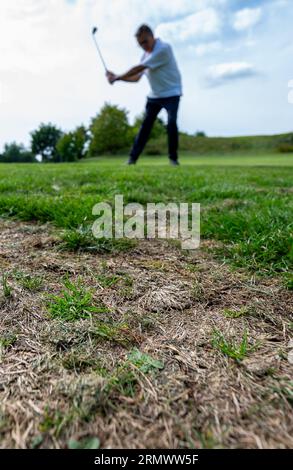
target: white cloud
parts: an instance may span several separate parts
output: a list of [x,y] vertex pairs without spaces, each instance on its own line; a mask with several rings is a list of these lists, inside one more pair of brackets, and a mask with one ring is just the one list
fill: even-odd
[[206,78],[209,84],[213,86],[221,84],[227,81],[243,78],[249,77],[258,74],[255,68],[252,64],[245,62],[232,62],[228,63],[223,63],[215,65],[209,67],[208,72]]
[[260,8],[247,8],[240,10],[234,15],[233,26],[236,31],[243,31],[248,29],[256,25],[260,20],[262,16],[262,9]]
[[217,52],[222,49],[222,45],[220,41],[212,41],[214,42],[202,43],[194,47],[190,45],[189,49],[190,51],[194,51],[197,56],[200,57]]
[[156,30],[157,35],[159,35],[168,40],[185,41],[207,36],[214,35],[220,31],[221,25],[220,18],[217,11],[213,8],[209,8],[190,15],[178,21],[169,22],[160,24]]
[[[66,2],[61,2],[57,0],[18,0],[15,2],[10,2],[6,0],[2,0],[0,10],[0,56],[3,58],[0,63],[0,70],[6,70],[19,69],[29,71],[35,73],[44,73],[51,69],[61,66],[67,66],[75,61],[78,53],[79,47],[71,49],[72,39],[72,30],[76,31],[80,35],[81,29],[76,17],[75,19],[71,11],[72,7]],[[74,44],[78,46],[75,38]]]

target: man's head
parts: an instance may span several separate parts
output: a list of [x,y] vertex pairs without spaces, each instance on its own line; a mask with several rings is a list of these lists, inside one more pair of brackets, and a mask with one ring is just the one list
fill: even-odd
[[154,35],[152,30],[148,25],[144,24],[138,28],[138,29],[135,35],[140,46],[147,52],[152,52],[153,49],[155,44],[155,40]]

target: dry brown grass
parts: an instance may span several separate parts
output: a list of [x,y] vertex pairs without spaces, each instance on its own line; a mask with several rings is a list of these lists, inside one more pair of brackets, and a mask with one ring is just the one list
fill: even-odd
[[[103,448],[197,448],[201,447],[250,448],[292,448],[292,365],[288,360],[293,304],[289,291],[284,290],[277,279],[260,280],[220,264],[202,250],[187,254],[165,242],[143,241],[133,251],[115,256],[59,252],[58,237],[52,234],[50,227],[1,220],[0,225],[0,269],[8,274],[8,282],[12,289],[12,296],[5,299],[0,289],[1,300],[0,335],[2,343],[0,362],[0,436],[2,448],[66,448],[69,440],[97,436]],[[66,273],[73,281],[82,276],[84,284],[94,289],[94,301],[103,303],[110,311],[85,320],[70,323],[50,318],[45,307],[45,294],[60,292],[62,277]],[[239,343],[247,330],[249,348],[253,348],[243,361],[234,361],[212,345],[214,330],[220,331],[225,337]],[[147,374],[127,360],[127,353],[135,348],[164,363],[164,368]],[[42,289],[30,291],[21,286],[15,275],[15,270],[44,278]],[[112,337],[107,339],[96,333],[99,324],[115,325],[116,330]],[[100,281],[101,277],[117,276],[118,280],[108,287]],[[228,318],[225,309],[243,312],[238,318]],[[133,393],[126,393],[125,384],[133,387]]]

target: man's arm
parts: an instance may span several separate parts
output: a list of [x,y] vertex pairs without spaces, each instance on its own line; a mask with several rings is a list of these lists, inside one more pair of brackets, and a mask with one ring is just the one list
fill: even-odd
[[114,81],[128,81],[128,79],[135,77],[141,76],[141,73],[147,68],[143,65],[139,65],[132,68],[127,72],[124,74],[116,76],[116,80]]
[[110,72],[107,72],[107,77],[110,83],[112,84],[116,81],[135,82],[136,82],[141,78],[142,74],[142,73],[147,67],[143,65],[139,65],[132,68],[127,72],[124,74],[120,75],[116,75]]
[[140,73],[135,75],[134,75],[128,78],[120,79],[122,78],[118,79],[118,78],[114,81],[118,81],[120,80],[126,82],[137,82],[141,79],[142,75],[142,73]]

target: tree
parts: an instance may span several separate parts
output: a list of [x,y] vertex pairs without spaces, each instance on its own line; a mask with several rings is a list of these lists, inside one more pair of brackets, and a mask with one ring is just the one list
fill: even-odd
[[132,139],[131,130],[128,120],[127,112],[125,109],[121,109],[117,106],[106,103],[97,116],[92,119],[90,127],[91,139],[89,149],[89,156],[93,156],[104,153],[116,153],[125,150],[130,144]]
[[36,160],[33,154],[24,147],[23,144],[18,144],[15,142],[13,142],[9,144],[5,144],[4,148],[4,152],[0,156],[0,162],[9,163],[13,163],[13,162],[17,163],[24,162],[22,163],[31,162],[35,162]]
[[54,161],[52,162],[60,161],[60,157],[57,152],[56,145],[62,134],[61,130],[52,124],[51,123],[47,124],[42,123],[37,130],[31,133],[32,141],[31,148],[32,146],[32,151],[35,156],[40,155],[42,156],[42,161]]
[[195,134],[196,137],[206,137],[206,135],[204,131],[197,131]]
[[56,147],[58,154],[62,161],[75,161],[84,158],[86,155],[86,144],[88,140],[88,136],[86,128],[84,126],[80,126],[74,131],[67,133],[63,134],[58,141]]
[[[155,139],[161,137],[161,136],[166,134],[166,126],[164,122],[161,118],[157,118],[152,129],[150,137],[151,139]],[[141,114],[135,118],[135,123],[134,121],[133,130],[135,136],[138,132],[140,128],[144,118],[144,114]]]

